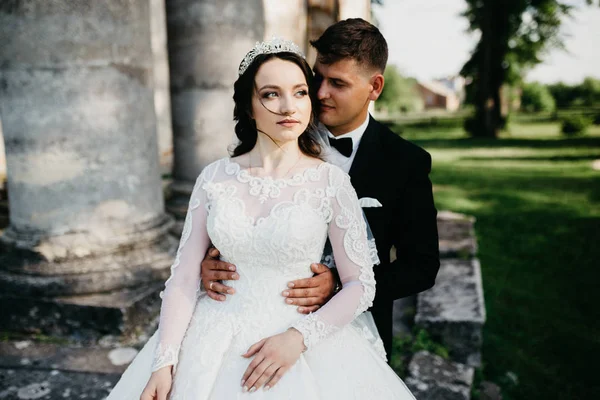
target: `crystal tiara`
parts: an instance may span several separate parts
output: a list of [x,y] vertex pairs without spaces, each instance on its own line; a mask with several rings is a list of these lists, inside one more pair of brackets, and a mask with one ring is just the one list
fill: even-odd
[[242,75],[252,63],[257,56],[263,54],[270,54],[284,52],[289,52],[294,53],[304,58],[305,57],[299,46],[289,40],[278,37],[274,37],[267,41],[257,42],[253,49],[248,52],[242,61],[239,67],[238,74]]

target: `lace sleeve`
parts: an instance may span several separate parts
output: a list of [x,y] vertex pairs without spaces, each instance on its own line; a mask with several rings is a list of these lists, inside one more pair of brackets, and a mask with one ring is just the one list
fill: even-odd
[[196,303],[200,280],[200,265],[209,245],[209,238],[207,233],[206,224],[207,213],[206,208],[206,193],[203,187],[206,182],[206,175],[207,167],[199,176],[194,186],[190,199],[182,234],[176,256],[171,268],[171,274],[165,285],[165,289],[161,294],[162,301],[159,324],[159,341],[156,349],[152,368],[153,372],[166,366],[177,365],[180,346],[192,315]]
[[293,327],[302,333],[305,346],[309,349],[321,340],[330,335],[368,309],[372,304],[375,294],[375,282],[373,270],[373,259],[372,248],[369,244],[366,226],[356,193],[350,182],[349,176],[340,169],[332,166],[329,175],[329,185],[327,192],[332,199],[332,219],[329,224],[329,236],[336,264],[343,288],[319,310],[298,321]]

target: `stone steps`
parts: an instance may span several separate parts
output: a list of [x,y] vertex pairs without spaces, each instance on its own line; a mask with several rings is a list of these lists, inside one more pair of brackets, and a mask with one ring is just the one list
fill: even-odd
[[440,211],[437,217],[437,221],[439,238],[440,258],[450,258],[457,257],[461,258],[474,257],[477,252],[477,246],[474,228],[475,218],[470,216],[455,213],[448,211]]
[[79,399],[98,400],[105,399],[119,378],[120,374],[106,374],[62,371],[54,369],[50,370],[45,370],[14,368],[0,368],[0,399],[8,400],[38,399],[43,400],[66,399]]
[[28,297],[4,294],[0,294],[0,326],[7,331],[35,334],[41,333],[57,337],[93,343],[110,334],[120,340],[130,340],[140,333],[155,325],[160,306],[159,293],[165,285],[161,282],[128,289],[124,289],[103,293],[50,298]]
[[453,360],[476,367],[480,366],[481,362],[482,331],[486,317],[480,266],[478,260],[445,259],[441,261],[441,266],[435,284],[433,288],[418,295],[415,323],[425,329],[434,337],[439,338],[448,349]]
[[406,384],[417,399],[469,400],[474,376],[474,368],[463,364],[443,359],[439,356],[431,354],[425,351],[421,351],[414,355],[408,367],[410,376],[405,381]]

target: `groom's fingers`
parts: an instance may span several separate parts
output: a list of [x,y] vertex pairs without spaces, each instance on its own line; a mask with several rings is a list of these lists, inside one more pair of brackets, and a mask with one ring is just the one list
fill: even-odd
[[293,281],[292,281],[288,283],[288,288],[292,289],[303,289],[307,288],[318,287],[318,281],[317,277],[314,277],[310,278],[301,279]]
[[320,299],[321,298],[315,297],[304,297],[300,298],[290,298],[286,299],[286,303],[288,304],[300,306],[312,306],[319,305],[321,304]]
[[317,288],[301,288],[297,289],[288,289],[282,292],[283,297],[294,298],[301,298],[318,297],[320,293]]
[[239,279],[239,275],[234,271],[228,268],[236,268],[230,264],[219,261],[214,261],[207,265],[202,267],[201,273],[201,277],[205,280],[209,281],[220,280],[235,280]]
[[218,301],[224,301],[226,300],[226,296],[224,295],[222,295],[216,292],[211,290],[207,290],[207,295],[212,299]]
[[302,314],[308,314],[316,311],[320,306],[316,305],[315,306],[303,307],[298,307],[298,312]]
[[[210,290],[217,293],[228,294],[234,294],[236,290],[228,286],[222,284],[218,282],[213,281],[212,284],[212,290]],[[206,283],[208,284],[204,284],[206,289],[206,286],[210,286],[210,283]]]
[[326,265],[318,263],[315,263],[311,264],[311,270],[313,273],[318,275],[319,274],[329,271],[329,269]]

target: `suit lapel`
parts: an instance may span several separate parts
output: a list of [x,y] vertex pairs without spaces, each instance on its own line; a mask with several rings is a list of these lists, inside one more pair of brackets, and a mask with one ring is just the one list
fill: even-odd
[[378,135],[378,124],[371,116],[369,123],[361,139],[357,152],[350,169],[349,173],[352,183],[356,190],[359,197],[365,196],[369,186],[373,183],[373,179],[377,178],[377,171],[381,172],[379,165],[379,157],[376,155],[381,154],[381,144]]

